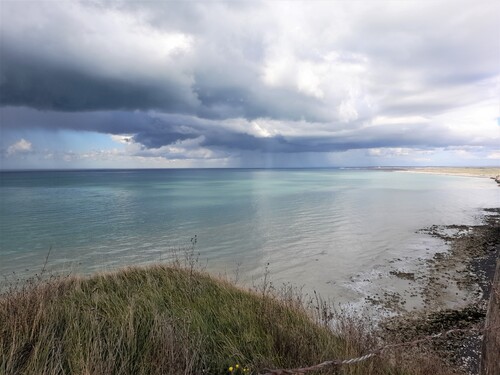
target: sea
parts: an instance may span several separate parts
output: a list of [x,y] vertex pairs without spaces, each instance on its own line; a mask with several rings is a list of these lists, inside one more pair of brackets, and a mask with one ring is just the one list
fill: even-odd
[[344,169],[170,169],[166,170],[97,170],[0,172],[0,283],[32,277],[42,272],[86,274],[109,271],[116,268],[177,260],[196,260],[196,266],[245,286],[256,287],[265,279],[276,285],[292,285],[310,292],[316,291],[326,298],[341,302],[357,301],[365,297],[365,285],[372,277],[383,279],[389,272],[388,264],[398,263],[399,269],[405,270],[415,266],[416,262],[446,249],[446,243],[419,231],[431,225],[478,224],[486,213],[481,210],[487,207],[500,207],[499,187],[489,179],[380,170]]

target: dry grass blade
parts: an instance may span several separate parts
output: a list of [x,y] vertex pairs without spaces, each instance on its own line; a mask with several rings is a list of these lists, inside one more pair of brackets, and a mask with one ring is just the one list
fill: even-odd
[[[289,288],[282,291],[266,287],[265,293],[239,289],[225,280],[217,279],[197,270],[188,262],[186,267],[157,265],[144,268],[131,268],[84,278],[74,276],[35,281],[7,291],[0,296],[0,374],[10,375],[25,374],[149,374],[227,374],[229,368],[238,363],[249,369],[248,373],[258,374],[262,368],[282,368],[289,366],[303,372],[320,370],[327,374],[370,375],[400,374],[405,375],[422,375],[428,373],[452,374],[440,360],[430,361],[420,353],[412,353],[412,358],[401,356],[388,359],[376,356],[370,361],[356,361],[350,359],[351,366],[335,367],[333,361],[324,362],[324,358],[358,358],[375,346],[377,339],[363,321],[341,313],[334,313],[317,297],[315,309],[306,299]],[[318,368],[303,366],[308,363],[322,363]],[[294,370],[272,370],[276,373],[287,374]],[[331,329],[333,319],[336,323],[335,329]]]

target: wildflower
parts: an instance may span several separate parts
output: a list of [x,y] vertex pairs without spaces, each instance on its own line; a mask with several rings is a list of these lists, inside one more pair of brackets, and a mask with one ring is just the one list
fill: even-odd
[[235,367],[237,370],[239,368],[239,364],[236,364]]
[[232,373],[233,371],[233,367],[231,365],[228,370],[230,370],[228,371]]

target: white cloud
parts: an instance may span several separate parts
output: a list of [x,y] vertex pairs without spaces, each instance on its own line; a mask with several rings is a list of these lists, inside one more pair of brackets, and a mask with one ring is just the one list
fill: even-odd
[[496,150],[498,151],[494,151],[488,154],[487,157],[488,159],[499,160],[500,160],[500,150]]
[[132,142],[133,134],[123,135],[117,135],[111,134],[110,136],[113,141],[122,144],[128,144]]
[[27,153],[32,151],[32,143],[22,138],[17,142],[11,145],[7,148],[7,156],[12,156],[10,155],[18,154]]
[[367,154],[372,157],[394,158],[395,157],[410,157],[416,161],[426,160],[430,160],[429,156],[431,156],[435,152],[434,150],[407,148],[398,147],[396,148],[386,147],[388,148],[372,148],[367,150]]
[[466,149],[458,149],[454,150],[455,155],[459,157],[461,159],[473,159],[477,158],[477,155],[470,151]]
[[377,116],[372,119],[371,123],[368,124],[368,126],[389,125],[393,125],[416,124],[422,124],[430,122],[428,118],[421,116],[384,116],[380,115],[382,116]]
[[[68,63],[92,73],[96,73],[108,77],[123,78],[125,74],[133,74],[135,78],[150,78],[161,79],[179,64],[181,58],[193,49],[194,40],[191,35],[176,31],[167,32],[154,27],[144,22],[140,15],[118,11],[114,7],[94,6],[80,2],[62,2],[56,1],[49,4],[45,2],[31,2],[27,4],[5,4],[4,14],[1,19],[7,23],[2,29],[5,38],[10,41],[15,41],[57,63]],[[176,69],[174,73],[181,74],[180,70]],[[52,41],[47,45],[48,37]],[[59,52],[64,49],[64,55]],[[22,18],[20,16],[22,6]]]
[[[497,119],[499,115],[498,108],[498,97],[465,106],[452,109],[441,115],[435,117],[434,121],[442,127],[444,127],[457,136],[469,139],[478,144],[490,142],[500,144],[500,127]],[[500,86],[497,87],[500,91]]]
[[211,159],[224,158],[225,155],[216,152],[202,146],[200,144],[204,141],[204,137],[197,137],[199,138],[189,139],[182,141],[178,141],[172,144],[156,148],[142,149],[133,153],[137,156],[148,157],[162,157],[169,160],[184,159]]

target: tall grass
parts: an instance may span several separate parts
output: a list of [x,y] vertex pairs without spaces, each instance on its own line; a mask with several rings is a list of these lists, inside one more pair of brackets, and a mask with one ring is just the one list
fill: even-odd
[[[380,344],[363,323],[337,313],[335,333],[330,327],[331,311],[324,303],[317,303],[313,316],[300,296],[289,289],[278,295],[265,287],[259,292],[243,290],[224,280],[216,279],[191,267],[156,265],[145,268],[131,268],[84,278],[74,276],[31,282],[4,292],[0,297],[0,374],[7,374],[204,374],[227,374],[229,367],[238,364],[249,369],[251,373],[257,373],[264,368],[291,368],[309,365],[333,358],[348,358],[364,354]],[[333,374],[449,374],[454,373],[438,360],[416,352],[409,356],[399,353],[389,356],[375,358],[360,364],[324,371]]]

